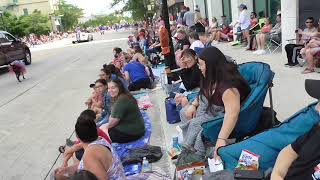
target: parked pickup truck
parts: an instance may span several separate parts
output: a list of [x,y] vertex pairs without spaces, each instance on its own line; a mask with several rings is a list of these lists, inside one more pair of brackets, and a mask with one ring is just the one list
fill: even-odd
[[31,53],[29,48],[25,43],[20,40],[15,38],[14,36],[9,33],[5,31],[0,31],[0,66],[8,65],[10,63],[16,60],[23,60],[27,66],[28,65],[31,64]]

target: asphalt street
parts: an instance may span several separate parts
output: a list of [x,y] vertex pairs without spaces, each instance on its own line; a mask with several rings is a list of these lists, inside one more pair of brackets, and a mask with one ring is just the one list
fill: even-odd
[[67,44],[63,46],[51,47],[54,49],[41,50],[32,53],[32,64],[27,69],[26,79],[22,83],[18,83],[13,74],[7,72],[6,68],[0,68],[0,175],[0,179],[12,180],[25,179],[43,179],[58,154],[58,147],[63,144],[73,131],[76,119],[80,112],[85,109],[84,103],[90,94],[89,84],[96,80],[102,64],[112,61],[112,48],[116,46],[126,47],[124,39],[128,36],[128,32],[121,33],[106,33],[105,35],[95,34],[93,42],[77,44]]

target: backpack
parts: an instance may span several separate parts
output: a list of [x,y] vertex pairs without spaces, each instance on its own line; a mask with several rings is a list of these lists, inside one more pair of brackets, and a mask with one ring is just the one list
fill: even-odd
[[170,97],[169,97],[165,99],[166,118],[168,123],[170,124],[174,124],[179,122],[181,121],[180,118],[179,111],[177,109],[176,102],[175,104],[174,98]]

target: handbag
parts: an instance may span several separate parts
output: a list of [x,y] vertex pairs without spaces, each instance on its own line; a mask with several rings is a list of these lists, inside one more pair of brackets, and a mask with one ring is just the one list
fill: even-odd
[[175,102],[173,98],[171,97],[169,97],[165,99],[166,118],[168,123],[170,124],[174,124],[179,122],[181,121],[180,118],[179,111],[177,111],[177,107]]

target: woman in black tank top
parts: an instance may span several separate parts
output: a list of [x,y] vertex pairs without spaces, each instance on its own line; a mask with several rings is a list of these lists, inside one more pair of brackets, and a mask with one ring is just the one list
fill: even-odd
[[[219,106],[224,108],[225,113],[224,117],[224,121],[219,133],[217,141],[215,146],[215,150],[214,157],[219,158],[216,153],[216,151],[218,148],[226,145],[226,141],[229,137],[233,130],[237,122],[240,110],[241,105],[246,99],[250,92],[250,87],[248,83],[240,74],[236,65],[232,62],[228,62],[226,58],[222,52],[215,47],[209,47],[202,51],[199,57],[199,67],[201,71],[200,91],[199,98],[205,97],[208,102],[206,109],[208,113],[213,112],[215,107]],[[186,117],[192,117],[194,116],[199,105],[199,100],[195,100],[192,104],[186,111]]]

